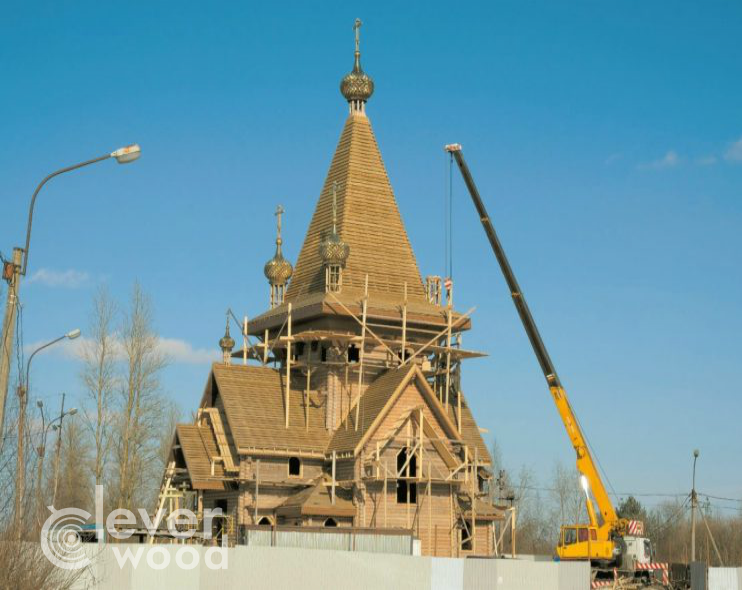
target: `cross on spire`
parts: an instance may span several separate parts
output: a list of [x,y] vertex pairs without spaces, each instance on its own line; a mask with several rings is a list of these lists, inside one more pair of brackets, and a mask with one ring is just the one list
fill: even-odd
[[281,205],[278,205],[274,214],[277,218],[277,236],[279,240],[281,237],[282,219],[282,215],[285,211]]
[[355,49],[356,53],[360,53],[359,47],[360,43],[360,29],[362,25],[360,18],[356,18],[353,27],[355,34]]

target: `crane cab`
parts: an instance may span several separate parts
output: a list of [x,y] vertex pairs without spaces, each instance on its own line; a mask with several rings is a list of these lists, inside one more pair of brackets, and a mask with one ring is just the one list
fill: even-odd
[[561,526],[559,543],[557,547],[557,555],[562,560],[611,560],[614,556],[614,543],[610,540],[599,540],[598,527],[580,524],[580,525]]

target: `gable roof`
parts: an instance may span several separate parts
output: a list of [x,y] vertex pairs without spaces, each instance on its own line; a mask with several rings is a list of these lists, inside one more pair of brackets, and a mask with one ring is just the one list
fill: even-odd
[[176,428],[176,438],[181,447],[184,457],[193,489],[225,490],[222,480],[226,474],[220,461],[215,463],[213,476],[211,470],[212,458],[218,456],[216,444],[210,432],[196,425],[178,424]]
[[[305,407],[304,379],[297,376],[290,393],[290,427],[285,428],[284,397],[285,373],[269,367],[228,365],[214,362],[206,393],[210,391],[212,380],[217,390],[212,393],[221,397],[234,444],[240,453],[255,450],[289,451],[298,455],[310,453],[315,456],[323,456],[333,451],[358,453],[366,440],[370,437],[407,386],[413,381],[449,438],[462,441],[471,448],[477,447],[480,462],[486,464],[492,461],[465,399],[462,404],[462,434],[456,432],[456,409],[451,403],[447,412],[434,394],[418,366],[412,364],[389,369],[377,377],[367,388],[361,400],[358,429],[355,428],[355,408],[333,433],[325,428],[325,400],[312,390],[309,395],[309,404]],[[199,429],[205,431],[200,436],[209,440],[202,443],[212,457],[220,455],[213,434],[207,429]],[[205,459],[210,474],[210,465],[207,454]],[[198,447],[193,447],[190,453],[195,453]],[[199,428],[194,426],[178,425],[190,428]],[[205,405],[212,405],[204,398]]]
[[409,300],[425,302],[425,294],[420,274],[369,119],[364,114],[351,114],[346,121],[293,273],[285,299],[292,302],[309,294],[324,293],[324,274],[319,248],[322,237],[332,227],[332,184],[337,181],[338,234],[350,247],[350,252],[343,274],[343,293],[362,293],[367,273],[370,294],[394,294],[399,300],[403,295],[406,282]]
[[[223,403],[235,446],[240,450],[252,448],[294,450],[304,449],[320,453],[325,450],[329,437],[324,421],[324,406],[319,404],[311,392],[309,405],[305,408],[303,388],[292,387],[289,398],[290,427],[285,429],[285,407],[284,403],[285,373],[267,367],[226,365],[215,362],[212,367],[212,374]],[[305,409],[308,417],[308,428],[305,424]]]
[[357,454],[410,383],[414,380],[419,390],[447,434],[452,440],[461,440],[454,425],[427,383],[419,368],[413,363],[388,370],[377,378],[368,388],[361,399],[358,429],[355,428],[355,410],[351,411],[346,419],[335,432],[327,451],[352,451]]

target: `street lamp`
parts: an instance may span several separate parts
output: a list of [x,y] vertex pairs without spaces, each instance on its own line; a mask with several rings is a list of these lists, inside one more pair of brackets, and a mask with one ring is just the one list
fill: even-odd
[[133,162],[141,156],[141,147],[137,144],[131,144],[99,157],[57,170],[44,178],[39,184],[33,194],[30,203],[26,234],[25,249],[14,248],[12,260],[4,262],[2,276],[8,283],[5,312],[2,329],[2,342],[0,342],[0,441],[2,437],[2,433],[4,422],[4,411],[6,402],[11,360],[12,344],[14,340],[16,312],[21,277],[26,275],[30,243],[33,215],[36,199],[41,189],[48,181],[56,176],[99,162],[109,159],[114,159],[121,164]]
[[700,454],[698,449],[693,450],[693,475],[692,480],[691,503],[691,562],[695,561],[695,536],[696,518],[697,496],[695,488],[696,461]]
[[20,523],[21,513],[21,504],[25,491],[25,474],[24,447],[26,410],[30,365],[35,355],[39,352],[65,339],[74,339],[80,336],[80,329],[75,329],[35,349],[30,355],[26,364],[25,376],[25,380],[20,383],[18,388],[19,404],[19,414],[17,432],[17,460],[16,479],[15,516],[19,536],[21,531]]
[[[64,417],[70,415],[74,415],[77,411],[75,407],[64,413],[64,398],[65,394],[63,392],[62,408],[60,416],[47,423],[44,408],[44,404],[42,400],[37,400],[37,406],[40,412],[42,424],[41,430],[42,434],[41,444],[38,448],[38,452],[39,460],[38,464],[37,483],[38,518],[41,519],[43,512],[44,503],[43,496],[43,470],[45,459],[46,442],[48,434],[50,428],[55,431],[59,428]],[[55,471],[55,487],[56,485],[56,469]],[[59,426],[55,423],[60,422]]]

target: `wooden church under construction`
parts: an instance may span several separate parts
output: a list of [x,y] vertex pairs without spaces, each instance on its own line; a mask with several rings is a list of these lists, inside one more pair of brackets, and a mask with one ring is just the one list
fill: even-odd
[[282,255],[281,208],[277,209],[278,227],[275,254],[263,268],[270,286],[270,309],[250,320],[239,321],[243,343],[236,348],[228,328],[219,342],[224,359],[212,366],[194,424],[178,424],[160,498],[162,506],[168,498],[187,498],[196,509],[221,507],[230,523],[225,530],[239,541],[241,532],[260,526],[275,530],[284,527],[352,527],[360,531],[404,530],[419,539],[424,556],[491,555],[495,552],[497,522],[502,529],[503,510],[488,502],[486,490],[492,476],[490,456],[460,385],[462,360],[483,355],[461,347],[461,333],[471,327],[470,317],[453,308],[451,283],[436,276],[421,277],[365,108],[375,85],[361,68],[357,20],[355,66],[339,85],[350,109],[295,267]]

